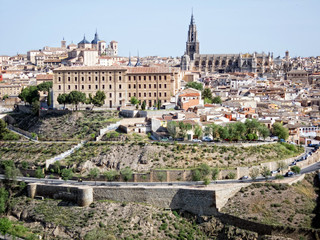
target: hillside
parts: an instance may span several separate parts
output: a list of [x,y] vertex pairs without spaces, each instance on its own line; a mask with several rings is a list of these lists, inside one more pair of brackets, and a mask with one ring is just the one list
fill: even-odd
[[13,114],[11,115],[17,123],[13,124],[18,127],[27,131],[36,133],[40,140],[49,141],[64,140],[68,140],[91,139],[98,135],[99,130],[118,120],[117,112],[111,111],[105,111],[101,112],[95,111],[83,111],[71,112],[49,112],[40,117],[35,116],[27,114]]
[[101,172],[111,169],[119,170],[127,166],[138,172],[147,171],[151,169],[182,169],[195,167],[202,163],[207,163],[209,166],[222,168],[242,166],[256,165],[262,162],[274,161],[288,158],[298,155],[303,152],[303,148],[287,148],[287,145],[278,143],[247,147],[224,146],[191,144],[189,145],[162,143],[156,142],[152,143],[136,142],[90,142],[70,156],[65,159],[65,163],[73,167],[78,171],[83,171],[89,168],[98,167]]
[[[133,203],[125,203],[105,201],[92,204],[88,207],[83,208],[75,206],[67,202],[63,202],[56,200],[32,200],[25,197],[19,197],[14,199],[14,203],[9,218],[13,221],[20,221],[34,234],[43,236],[47,239],[83,239],[87,240],[118,239],[182,239],[218,239],[222,240],[227,239],[241,239],[254,240],[258,238],[258,234],[222,224],[219,220],[212,218],[205,222],[203,218],[196,217],[186,213],[178,213],[175,211],[168,211],[152,206]],[[259,236],[263,239],[281,239],[276,237]]]
[[263,223],[297,227],[310,228],[319,227],[318,219],[319,219],[318,202],[318,190],[319,183],[316,174],[308,174],[303,181],[297,183],[290,186],[282,184],[270,183],[263,184],[257,183],[242,189],[233,198],[232,197],[221,211],[241,218]]

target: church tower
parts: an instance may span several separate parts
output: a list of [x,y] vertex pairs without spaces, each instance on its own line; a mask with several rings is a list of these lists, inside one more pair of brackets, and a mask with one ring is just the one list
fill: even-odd
[[199,43],[197,37],[197,32],[195,23],[193,15],[193,12],[191,16],[191,21],[189,26],[188,35],[188,39],[186,45],[186,53],[190,58],[190,60],[194,60],[194,53],[199,54]]

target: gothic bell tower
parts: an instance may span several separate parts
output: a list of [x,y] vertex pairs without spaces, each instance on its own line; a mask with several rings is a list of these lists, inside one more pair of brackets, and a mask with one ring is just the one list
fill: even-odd
[[188,35],[188,39],[186,43],[186,53],[190,58],[190,60],[194,60],[194,53],[199,54],[199,43],[197,37],[197,31],[193,15],[193,12],[191,16],[191,21],[189,26]]

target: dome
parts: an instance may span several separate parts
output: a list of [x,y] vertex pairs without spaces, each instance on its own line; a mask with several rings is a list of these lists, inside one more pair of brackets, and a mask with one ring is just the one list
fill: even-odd
[[83,40],[78,43],[81,44],[90,44],[90,42],[86,40],[85,35],[83,39]]
[[97,43],[101,40],[98,38],[98,35],[96,31],[94,39],[91,41],[91,44],[99,44]]

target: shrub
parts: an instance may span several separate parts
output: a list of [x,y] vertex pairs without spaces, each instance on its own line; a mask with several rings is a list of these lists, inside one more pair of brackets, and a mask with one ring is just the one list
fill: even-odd
[[275,179],[282,180],[280,179],[284,179],[284,176],[280,174],[277,174],[275,177]]
[[227,176],[227,179],[235,179],[236,175],[234,172],[229,172]]
[[291,167],[291,171],[295,173],[295,174],[299,174],[301,171],[300,167],[296,166],[292,166],[294,167]]

